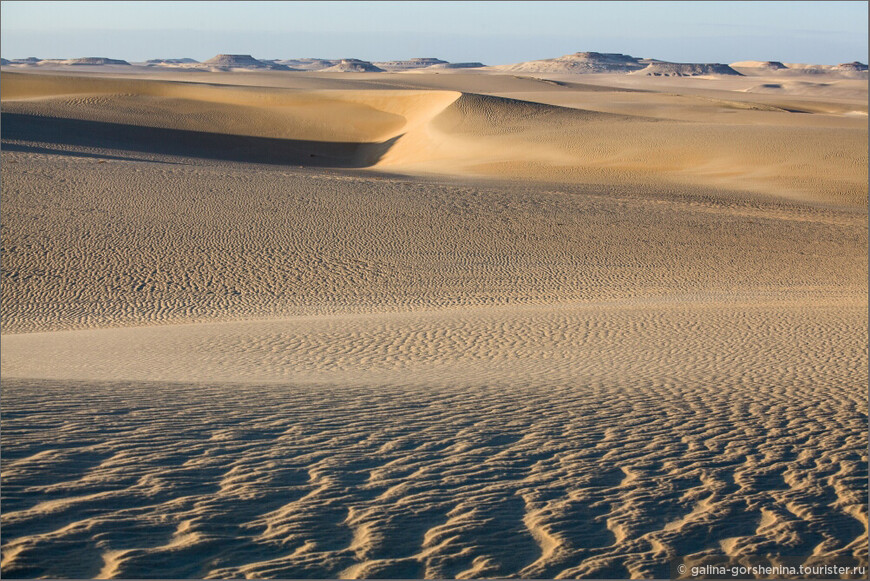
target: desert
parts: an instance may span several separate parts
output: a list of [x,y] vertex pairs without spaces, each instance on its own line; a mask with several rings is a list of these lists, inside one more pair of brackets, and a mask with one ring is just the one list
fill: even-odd
[[759,60],[728,63],[677,63],[616,53],[579,52],[549,59],[490,66],[426,56],[380,61],[304,57],[270,60],[235,54],[130,61],[108,58],[4,59],[2,71],[2,575],[7,578],[667,578],[672,559],[783,555],[867,564],[868,184],[867,68],[859,63],[808,65]]

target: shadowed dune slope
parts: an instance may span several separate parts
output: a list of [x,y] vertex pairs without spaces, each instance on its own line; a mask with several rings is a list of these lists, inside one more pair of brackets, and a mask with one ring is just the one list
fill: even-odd
[[3,112],[2,117],[2,137],[13,142],[4,145],[4,149],[12,151],[34,151],[34,147],[17,142],[36,142],[77,148],[86,147],[108,147],[126,151],[231,161],[305,166],[362,168],[372,166],[387,151],[396,138],[380,143],[365,143],[312,141],[226,134],[64,118],[51,118],[35,115]]

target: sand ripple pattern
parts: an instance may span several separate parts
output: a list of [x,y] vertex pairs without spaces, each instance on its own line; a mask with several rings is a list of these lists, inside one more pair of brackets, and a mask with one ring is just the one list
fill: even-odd
[[[867,555],[866,306],[821,303],[711,306],[623,305],[302,318],[282,321],[6,335],[4,341],[3,573],[10,576],[219,577],[666,577],[669,556],[693,554]],[[140,381],[10,380],[12,374],[49,377],[126,374]],[[161,375],[203,379],[195,383],[144,381]],[[15,361],[51,361],[47,367],[19,369]],[[274,382],[267,384],[227,382],[254,377]]]
[[3,576],[228,577],[471,577],[494,576],[555,577],[668,576],[664,560],[672,554],[721,553],[859,554],[866,558],[867,446],[865,393],[857,386],[806,381],[796,391],[749,379],[742,390],[724,389],[715,382],[638,381],[619,387],[605,381],[469,385],[426,389],[400,385],[283,386],[4,380]]
[[744,200],[648,190],[632,191],[606,186],[552,188],[527,184],[462,184],[246,164],[102,160],[85,157],[3,151],[2,321],[4,333],[290,316],[304,314],[428,309],[671,295],[752,293],[755,297],[778,296],[787,288],[790,296],[867,296],[867,211],[801,207]]
[[691,302],[676,297],[668,301],[622,301],[543,307],[499,307],[423,312],[302,317],[278,320],[17,334],[3,336],[2,363],[5,377],[85,380],[303,382],[339,381],[408,382],[425,386],[464,383],[470,378],[524,382],[529,377],[586,381],[592,377],[630,386],[639,378],[684,385],[704,382],[741,390],[759,380],[796,389],[803,385],[859,385],[866,372],[867,308],[856,300],[822,299],[724,304],[697,297]]

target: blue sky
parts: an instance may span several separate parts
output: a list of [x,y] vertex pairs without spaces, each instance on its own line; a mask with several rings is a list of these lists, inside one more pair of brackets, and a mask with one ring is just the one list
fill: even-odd
[[0,51],[4,58],[105,56],[136,61],[152,58],[191,57],[201,61],[218,53],[245,53],[260,58],[320,57],[329,58],[353,57],[372,61],[431,56],[453,61],[480,61],[491,65],[554,57],[578,51],[620,52],[636,56],[686,62],[731,62],[750,59],[827,64],[858,60],[866,63],[868,50],[868,2],[17,2],[4,0],[0,6]]

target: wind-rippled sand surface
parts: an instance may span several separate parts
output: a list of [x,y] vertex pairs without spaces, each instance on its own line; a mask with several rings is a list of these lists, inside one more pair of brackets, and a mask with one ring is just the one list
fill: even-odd
[[[305,76],[215,76],[213,81],[276,82],[272,88],[36,77],[3,73],[2,574],[6,577],[668,577],[668,559],[682,555],[867,557],[867,216],[866,131],[853,122],[855,96],[831,84],[814,100],[801,92],[803,113],[759,107],[740,87],[727,91],[741,106],[653,84],[649,93],[492,75]],[[626,147],[660,138],[651,158]],[[659,161],[689,147],[698,158]],[[512,183],[479,179],[501,175],[525,177]],[[738,145],[751,142],[757,151],[745,158]]]
[[749,380],[739,389],[725,389],[718,383],[653,380],[616,384],[611,381],[544,381],[534,377],[500,382],[429,387],[396,384],[296,386],[11,381],[4,396],[4,436],[17,444],[4,452],[4,551],[9,575],[168,577],[505,576],[667,576],[666,556],[707,551],[733,554],[833,552],[848,555],[866,552],[866,429],[865,402],[846,389],[828,387],[821,398],[817,382],[804,380],[787,389]]

